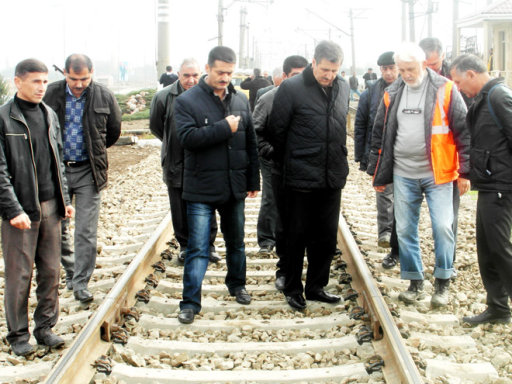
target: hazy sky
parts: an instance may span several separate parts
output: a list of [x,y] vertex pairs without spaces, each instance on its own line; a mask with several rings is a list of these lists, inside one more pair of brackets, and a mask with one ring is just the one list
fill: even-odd
[[[1,38],[0,71],[13,67],[19,61],[28,57],[35,57],[42,60],[49,66],[56,64],[62,66],[66,56],[74,52],[86,53],[95,61],[112,61],[116,68],[120,62],[126,62],[129,68],[155,64],[156,57],[156,0],[0,0]],[[239,45],[240,7],[246,6],[248,13],[250,51],[252,54],[254,41],[262,61],[262,68],[270,70],[281,63],[285,56],[292,54],[301,54],[311,58],[315,41],[329,38],[338,42],[345,52],[344,68],[348,68],[352,60],[350,38],[340,31],[350,32],[349,11],[351,6],[356,17],[354,30],[357,65],[362,67],[375,64],[377,58],[381,52],[395,49],[401,41],[401,22],[402,4],[400,0],[275,0],[268,6],[261,0],[242,1],[224,0],[225,11],[224,44],[230,46],[238,53]],[[196,57],[201,64],[205,62],[209,49],[217,44],[217,0],[170,0],[171,22],[171,64],[177,68],[184,57]],[[451,27],[452,1],[438,1],[438,12],[434,14],[433,35],[442,39],[447,46],[451,45]],[[427,35],[426,0],[418,0],[415,7],[416,41]],[[468,0],[461,3],[460,17],[471,14],[487,3],[482,0]]]

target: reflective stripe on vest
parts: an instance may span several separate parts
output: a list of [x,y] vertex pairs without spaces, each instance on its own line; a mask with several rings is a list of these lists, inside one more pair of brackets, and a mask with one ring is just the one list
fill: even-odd
[[457,149],[454,141],[453,134],[449,126],[448,113],[451,101],[451,95],[453,86],[453,82],[447,81],[443,86],[438,89],[437,96],[432,125],[431,146],[431,156],[434,178],[436,184],[441,184],[453,181],[458,178],[459,163]]

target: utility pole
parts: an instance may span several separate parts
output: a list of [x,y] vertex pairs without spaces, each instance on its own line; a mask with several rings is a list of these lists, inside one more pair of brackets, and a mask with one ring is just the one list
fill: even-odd
[[408,0],[401,0],[402,4],[402,40],[403,42],[407,41],[407,30],[406,23],[407,25],[406,8],[406,1]]
[[239,57],[240,67],[242,68],[246,68],[245,46],[246,44],[245,32],[246,28],[246,20],[247,10],[245,6],[244,6],[240,8],[240,22],[239,45]]
[[157,69],[157,76],[159,76],[165,72],[166,66],[170,64],[169,39],[169,13],[170,15],[169,7],[169,0],[158,0],[157,16],[158,26],[158,42],[157,61],[156,65]]
[[409,0],[409,39],[411,42],[415,42],[415,35],[414,10],[414,6],[415,0]]
[[356,69],[355,51],[354,32],[353,12],[351,7],[349,11],[350,23],[350,32],[351,42],[352,62],[352,69],[351,74],[355,73]]
[[434,13],[432,0],[428,0],[427,10],[428,26],[428,37],[432,37],[432,13]]
[[453,0],[453,13],[452,11],[453,18],[452,22],[453,26],[452,37],[452,59],[456,57],[459,53],[459,44],[458,33],[456,23],[459,17],[459,0]]
[[221,46],[223,45],[223,24],[224,20],[223,11],[223,0],[218,0],[218,12],[217,16],[218,24],[218,45]]

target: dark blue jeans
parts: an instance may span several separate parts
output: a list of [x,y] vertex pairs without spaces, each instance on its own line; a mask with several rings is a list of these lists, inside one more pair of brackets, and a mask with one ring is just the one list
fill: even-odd
[[195,313],[199,313],[201,309],[201,286],[209,263],[209,242],[211,222],[216,210],[219,211],[221,227],[226,247],[226,255],[227,273],[225,282],[231,296],[240,289],[245,288],[246,278],[246,262],[244,238],[244,226],[245,220],[244,211],[245,201],[232,199],[221,205],[191,202],[187,202],[187,213],[189,233],[188,243],[184,266],[183,287],[183,298],[180,304],[180,309],[191,308]]

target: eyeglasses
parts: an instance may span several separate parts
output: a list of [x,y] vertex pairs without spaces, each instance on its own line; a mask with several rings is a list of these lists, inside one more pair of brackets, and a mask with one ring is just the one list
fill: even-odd
[[407,114],[415,114],[415,115],[423,113],[421,108],[404,108],[402,111],[402,113]]

